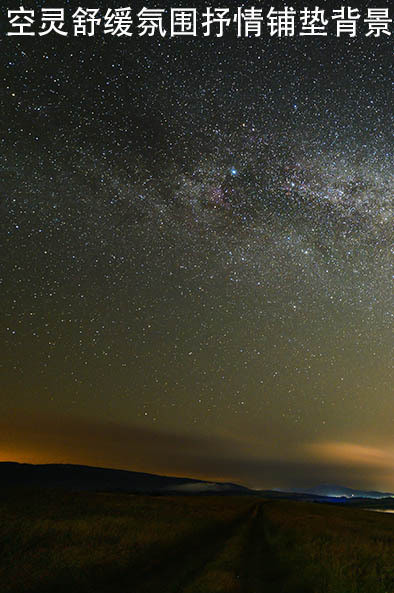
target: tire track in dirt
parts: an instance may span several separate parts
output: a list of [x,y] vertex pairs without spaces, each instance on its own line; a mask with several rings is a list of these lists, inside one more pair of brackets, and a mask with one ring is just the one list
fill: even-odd
[[219,551],[206,564],[193,580],[180,589],[178,593],[309,593],[309,589],[302,585],[297,584],[298,580],[289,568],[278,557],[269,541],[267,523],[264,517],[264,503],[256,503],[249,514],[233,533],[226,540]]
[[244,589],[242,575],[243,567],[244,551],[250,536],[253,525],[255,521],[256,509],[256,504],[238,527],[226,540],[216,555],[210,559],[193,581],[191,582],[182,589],[182,593],[243,593]]
[[258,502],[238,519],[199,545],[191,541],[189,547],[180,555],[164,566],[157,567],[154,574],[146,575],[146,581],[133,589],[133,593],[310,593],[310,589],[299,584],[299,579],[279,558],[269,541],[267,523],[264,517],[264,505],[270,503]]
[[286,589],[286,583],[288,579],[288,572],[281,563],[272,548],[267,539],[267,529],[264,518],[263,507],[264,503],[260,503],[256,508],[254,520],[249,540],[245,552],[243,577],[244,593],[283,593]]
[[281,559],[270,541],[272,537],[270,533],[269,525],[264,515],[264,509],[270,502],[261,502],[258,505],[253,526],[246,550],[244,566],[243,581],[244,588],[242,593],[313,593],[313,591],[305,581],[302,573],[295,572],[293,567],[289,565]]
[[[232,540],[244,526],[251,514],[250,510],[244,513],[224,528],[223,527],[217,532],[211,534],[199,545],[191,540],[185,547],[183,553],[175,557],[168,559],[166,563],[156,567],[154,573],[142,575],[134,585],[131,593],[186,593],[192,585],[206,569],[209,564],[221,555],[222,550],[226,548],[226,543]],[[212,593],[209,589],[203,593]]]

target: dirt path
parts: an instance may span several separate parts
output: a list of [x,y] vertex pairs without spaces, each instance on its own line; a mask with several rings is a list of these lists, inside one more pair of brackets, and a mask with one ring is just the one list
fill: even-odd
[[[298,593],[299,589],[294,584],[293,576],[287,567],[282,563],[273,549],[269,542],[267,526],[264,516],[264,503],[260,503],[257,509],[255,518],[245,552],[242,577],[243,585],[243,593]],[[302,589],[302,593],[308,593],[306,589]]]
[[149,577],[140,588],[134,589],[135,593],[280,593],[307,593],[307,591],[291,585],[292,577],[278,559],[268,542],[264,514],[264,503],[257,503],[246,516],[229,527],[225,532],[218,533],[203,545],[190,551],[186,550],[179,558]]
[[[207,537],[203,542],[190,541],[185,547],[181,555],[172,558],[163,565],[157,567],[153,573],[144,576],[132,589],[132,593],[192,593],[195,589],[193,584],[197,582],[215,559],[219,558],[223,551],[249,520],[250,513],[243,513],[240,517],[228,525]],[[204,593],[211,593],[210,589],[204,589]]]

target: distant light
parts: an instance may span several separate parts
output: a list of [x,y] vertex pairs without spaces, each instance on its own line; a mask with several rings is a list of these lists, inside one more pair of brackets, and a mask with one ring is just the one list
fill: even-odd
[[236,168],[234,167],[233,166],[230,170],[231,175],[233,176],[237,176],[238,172]]

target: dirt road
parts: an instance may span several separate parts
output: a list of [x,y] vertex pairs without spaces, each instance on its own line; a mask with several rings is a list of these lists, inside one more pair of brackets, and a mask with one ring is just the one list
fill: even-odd
[[264,503],[258,503],[225,530],[215,534],[201,546],[194,547],[192,542],[185,549],[183,554],[172,559],[149,575],[145,575],[144,581],[139,584],[133,593],[281,593],[309,593],[304,585],[300,589],[296,584],[296,580],[280,562],[269,543],[264,516]]

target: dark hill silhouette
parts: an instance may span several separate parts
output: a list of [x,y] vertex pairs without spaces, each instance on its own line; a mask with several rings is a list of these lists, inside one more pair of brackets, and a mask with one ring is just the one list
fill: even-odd
[[365,505],[368,499],[371,505],[375,503],[390,508],[394,507],[394,499],[392,494],[388,493],[371,492],[354,490],[348,488],[333,486],[321,486],[308,490],[283,491],[275,490],[252,490],[244,486],[231,483],[211,482],[189,478],[165,476],[124,470],[69,464],[51,464],[37,465],[13,462],[0,462],[0,482],[3,488],[44,489],[60,489],[70,491],[82,491],[123,492],[153,494],[208,494],[239,495],[243,494],[261,496],[265,498],[321,502],[329,502],[356,505]]
[[167,493],[171,492],[194,493],[206,492],[229,493],[234,494],[251,492],[247,488],[236,484],[209,482],[187,478],[171,477],[131,471],[69,464],[48,464],[42,465],[24,464],[13,462],[0,462],[0,479],[3,486],[37,488],[58,488],[79,491],[117,491],[151,493]]

